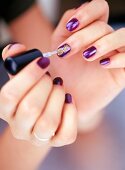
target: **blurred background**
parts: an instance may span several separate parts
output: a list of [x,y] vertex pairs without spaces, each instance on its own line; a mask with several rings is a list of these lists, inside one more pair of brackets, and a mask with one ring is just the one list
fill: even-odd
[[[44,163],[39,169],[40,170],[81,170],[125,170],[125,111],[125,90],[105,109],[105,115],[103,120],[97,128],[92,131],[88,133],[83,135],[79,135],[77,141],[72,145],[60,148],[54,148],[50,153]],[[62,15],[67,9],[71,8],[76,7],[83,3],[85,1],[81,0],[39,0],[38,2],[41,8],[51,21],[56,25]],[[116,29],[125,26],[125,0],[108,0],[110,8],[110,16],[109,23]],[[0,27],[1,27],[0,31],[1,35],[0,37],[1,43],[6,42],[11,38],[8,33],[6,28],[6,24],[2,22]],[[3,76],[0,76],[0,87],[6,82],[8,78],[3,66],[0,61],[0,74]],[[0,126],[3,126],[3,123],[1,121]]]

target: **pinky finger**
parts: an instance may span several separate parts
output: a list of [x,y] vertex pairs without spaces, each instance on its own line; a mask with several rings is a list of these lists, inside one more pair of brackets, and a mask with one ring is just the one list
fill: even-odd
[[125,68],[125,53],[118,53],[110,57],[102,59],[101,61],[100,59],[100,64],[105,68]]
[[59,128],[58,129],[58,130],[53,138],[51,142],[52,144],[52,146],[58,147],[66,145],[73,143],[76,139],[77,135],[77,116],[76,111],[77,113],[75,105],[72,102],[72,96],[70,94],[66,94],[65,102],[63,112],[62,121]]

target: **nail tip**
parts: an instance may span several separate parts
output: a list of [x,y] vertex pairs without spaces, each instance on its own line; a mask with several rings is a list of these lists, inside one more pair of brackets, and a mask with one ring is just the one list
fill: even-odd
[[83,57],[87,59],[88,59],[95,55],[97,51],[97,48],[94,46],[93,46],[89,48],[83,52]]
[[56,77],[55,79],[54,77],[53,84],[56,85],[61,85],[62,87],[63,83],[63,79],[60,77]]
[[70,93],[66,93],[65,96],[65,103],[69,104],[72,103],[72,95]]
[[47,70],[46,74],[51,77],[50,71],[49,73]]
[[110,64],[110,58],[106,58],[101,60],[100,59],[100,63],[102,66],[106,66]]
[[72,31],[73,31],[79,26],[79,22],[77,18],[72,18],[66,25],[66,29],[71,32]]

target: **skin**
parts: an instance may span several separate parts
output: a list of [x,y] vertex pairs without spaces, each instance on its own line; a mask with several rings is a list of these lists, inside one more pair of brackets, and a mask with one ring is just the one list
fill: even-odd
[[[75,139],[77,134],[77,126],[76,109],[74,103],[68,104],[64,104],[65,94],[64,86],[55,86],[52,82],[53,78],[52,78],[45,74],[49,67],[43,70],[37,65],[36,60],[23,70],[17,75],[13,77],[9,75],[10,81],[3,86],[0,92],[0,117],[6,121],[7,121],[11,128],[7,128],[3,134],[0,139],[0,148],[1,152],[0,159],[2,160],[0,164],[0,169],[28,169],[32,170],[36,169],[39,165],[44,159],[47,154],[52,146],[58,147],[72,143]],[[23,43],[28,45],[27,49],[24,45],[16,44],[8,49],[8,45],[3,51],[3,59],[11,55],[11,56],[16,55],[27,50],[28,48],[33,48],[36,46],[41,49],[46,50],[50,49],[49,41],[50,43],[50,36],[52,32],[52,28],[48,21],[44,18],[46,17],[40,15],[40,9],[36,6],[34,6],[25,13],[25,17],[23,16],[18,17],[17,19],[10,23],[9,27],[15,41],[19,41]],[[29,29],[33,27],[32,26],[31,17],[35,21],[34,25],[34,29]],[[45,108],[44,113],[41,115],[42,110],[41,105]],[[40,34],[42,38],[42,41],[38,39]],[[41,90],[44,90],[44,95],[41,95]],[[22,83],[22,82],[25,82],[24,87]],[[57,98],[58,98],[58,102],[55,102]],[[28,117],[30,113],[32,116]],[[54,112],[50,112],[51,109]],[[70,125],[68,124],[70,119]],[[23,161],[26,164],[22,164]],[[20,88],[16,91],[14,90]]]
[[[103,37],[103,38],[107,35],[113,34],[113,29],[106,24],[108,13],[108,6],[106,2],[102,0],[94,0],[88,4],[86,4],[76,10],[72,10],[67,12],[64,16],[52,37],[52,49],[54,49],[62,43],[67,42],[72,47],[72,51],[65,59],[61,59],[56,56],[51,59],[51,65],[50,70],[53,78],[57,75],[63,77],[66,91],[71,92],[75,100],[78,112],[79,124],[87,117],[88,118],[94,115],[98,112],[110,102],[124,87],[124,69],[105,69],[100,66],[99,61],[100,59],[90,63],[89,61],[84,60],[81,56],[83,51],[90,46],[95,42]],[[47,144],[42,145],[40,149],[29,144],[29,142],[20,142],[14,139],[9,130],[8,128],[1,138],[0,144],[1,150],[1,169],[26,169],[35,169],[38,165],[45,157],[49,150],[50,146]],[[21,42],[25,44],[30,48],[36,46],[41,49],[50,49],[48,42],[50,37],[46,36],[45,42],[40,40],[39,35],[42,35],[44,31],[43,26],[41,22],[41,17],[39,17],[39,11],[37,7],[34,7],[28,11],[25,17],[21,16],[10,24],[10,29],[15,40]],[[83,17],[82,17],[82,21],[78,18],[82,23],[80,28],[79,28],[73,32],[68,32],[65,28],[66,23],[73,17],[77,17],[88,15],[87,10],[91,13],[90,17],[85,22]],[[38,17],[35,26],[36,31],[29,29],[32,24],[30,21],[30,17],[34,17],[32,16]],[[77,43],[73,46],[72,42],[77,42],[75,38],[77,34],[81,35],[79,39],[79,46],[77,46]],[[66,144],[73,142],[73,138],[69,137],[66,141],[64,140]],[[19,116],[26,109],[23,104],[22,112],[20,108]],[[46,34],[47,35],[51,35],[51,25]],[[17,54],[19,52],[18,50],[24,51],[26,47],[22,47],[17,50]],[[4,60],[8,55],[5,55],[7,50],[4,50],[3,55]],[[2,114],[1,118],[5,119],[5,112],[1,112]],[[58,139],[64,139],[64,135],[60,136],[57,135]],[[3,88],[10,90],[10,86],[6,85]],[[20,121],[14,119],[18,127]],[[84,36],[85,42],[81,41],[80,38]],[[24,160],[26,162],[25,167],[21,164]],[[2,90],[2,95],[6,94],[6,90]],[[110,53],[112,58],[115,56],[114,53]],[[64,125],[65,129],[67,129],[69,125]],[[11,128],[11,130],[15,131],[17,128]],[[15,77],[9,82],[14,82]],[[123,54],[118,51],[118,55]],[[86,83],[86,82],[91,80],[91,83]],[[26,99],[31,100],[31,96]],[[98,91],[92,90],[98,88]],[[13,147],[14,149],[17,152],[13,152]],[[94,38],[90,34],[91,31]],[[27,34],[27,38],[23,36]],[[60,69],[56,68],[60,65]],[[65,120],[69,120],[69,118],[65,118]],[[48,21],[45,25],[48,26]],[[20,29],[25,26],[25,29]],[[94,15],[96,10],[98,12]],[[13,56],[16,51],[14,50]],[[94,27],[94,33],[92,32]],[[115,53],[117,48],[115,47]],[[74,128],[72,132],[75,132]],[[62,132],[65,133],[64,129]],[[34,36],[34,31],[36,33]],[[75,46],[76,44],[76,48],[73,48]],[[39,27],[39,31],[37,30]],[[119,44],[121,40],[120,38]],[[11,124],[9,120],[9,124]],[[21,134],[22,136],[25,134]],[[58,142],[58,146],[60,145]]]
[[[102,109],[106,106],[123,90],[124,86],[124,69],[120,67],[124,67],[124,63],[121,61],[120,63],[118,56],[120,55],[123,61],[121,50],[125,50],[123,49],[124,43],[122,37],[124,34],[124,28],[121,29],[115,32],[108,24],[107,26],[108,5],[106,1],[94,0],[82,6],[76,10],[71,10],[66,13],[63,18],[61,23],[58,26],[53,35],[52,40],[53,44],[51,49],[55,49],[58,45],[58,47],[63,44],[67,44],[71,46],[71,51],[67,55],[62,58],[56,57],[52,59],[54,67],[53,66],[52,72],[54,76],[58,73],[64,80],[65,85],[67,90],[73,95],[75,100],[78,112],[78,118],[79,122],[78,125],[83,132],[84,130],[84,126],[90,119],[92,123],[94,117],[96,116],[98,117]],[[72,32],[67,31],[64,26],[71,18],[76,18],[80,21],[80,26]],[[97,49],[97,54],[88,60],[83,57],[83,52],[91,46],[95,46]],[[107,68],[112,66],[114,69],[105,69],[100,65],[99,61],[103,58],[107,58],[107,56],[111,56],[111,64],[106,67]],[[112,61],[115,57],[117,61],[116,61]],[[98,20],[96,16],[98,12]],[[61,69],[57,69],[59,65]],[[114,62],[117,62],[117,66],[116,63],[113,65]],[[97,11],[95,15],[94,11]],[[119,69],[115,69],[118,67],[119,65]]]

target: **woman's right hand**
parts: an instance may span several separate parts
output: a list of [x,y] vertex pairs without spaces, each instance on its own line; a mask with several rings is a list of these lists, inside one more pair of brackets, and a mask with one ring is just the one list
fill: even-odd
[[[5,84],[2,88],[0,92],[0,118],[4,119],[10,126],[13,136],[18,139],[30,141],[36,145],[40,145],[44,142],[48,143],[52,146],[61,146],[66,145],[72,143],[76,139],[77,131],[77,127],[76,110],[75,106],[72,101],[72,97],[69,93],[66,94],[63,85],[63,80],[59,77],[57,77],[52,81],[51,77],[48,72],[47,73],[50,62],[48,58],[39,58],[32,62],[15,76],[10,76],[9,74],[11,80]],[[12,44],[7,46],[3,51],[3,59],[5,59],[9,56],[14,56],[27,50],[24,45],[18,44]]]

